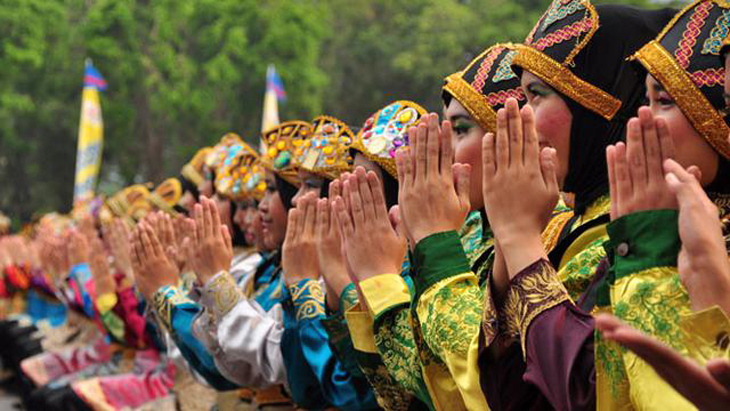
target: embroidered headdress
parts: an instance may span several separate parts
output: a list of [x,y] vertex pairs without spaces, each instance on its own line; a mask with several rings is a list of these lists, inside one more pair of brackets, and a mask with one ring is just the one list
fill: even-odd
[[725,116],[720,112],[726,107],[723,95],[724,87],[724,64],[719,58],[723,41],[727,40],[730,33],[730,4],[724,1],[702,0],[694,2],[677,14],[656,39],[641,48],[634,56],[663,87],[669,93],[697,131],[724,157],[730,159],[730,144],[727,140],[730,132]]
[[199,150],[190,161],[182,168],[181,173],[182,176],[189,181],[196,187],[202,184],[204,179],[203,172],[203,167],[208,154],[212,151],[212,147],[204,147]]
[[181,181],[174,177],[172,177],[167,179],[158,185],[153,192],[149,194],[147,200],[158,209],[170,214],[176,214],[174,208],[182,196],[183,193]]
[[516,53],[515,45],[509,43],[505,44],[497,44],[487,49],[472,61],[462,70],[447,77],[443,89],[459,101],[479,125],[486,131],[496,131],[496,111],[503,106],[507,98],[514,97],[520,102],[525,102],[525,96],[520,86],[520,79],[512,70],[511,65]]

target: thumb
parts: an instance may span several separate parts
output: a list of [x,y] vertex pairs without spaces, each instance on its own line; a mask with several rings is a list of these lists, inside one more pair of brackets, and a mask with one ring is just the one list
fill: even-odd
[[232,239],[229,231],[226,225],[225,224],[221,224],[220,228],[221,234],[223,238],[224,243],[228,252],[232,254]]
[[457,164],[452,165],[452,169],[455,177],[456,190],[462,210],[470,210],[470,194],[471,172],[471,165],[467,164]]

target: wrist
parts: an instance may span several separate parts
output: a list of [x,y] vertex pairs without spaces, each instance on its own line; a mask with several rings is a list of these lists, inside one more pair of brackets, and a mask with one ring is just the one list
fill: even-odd
[[501,251],[502,251],[507,269],[508,277],[511,280],[527,267],[539,260],[547,258],[541,238],[539,234],[528,235],[525,233],[521,235],[514,235],[499,239]]

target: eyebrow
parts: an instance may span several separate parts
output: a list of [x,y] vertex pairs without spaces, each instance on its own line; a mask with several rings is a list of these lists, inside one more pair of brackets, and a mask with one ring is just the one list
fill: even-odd
[[652,85],[652,89],[655,91],[660,92],[665,91],[665,89],[660,83],[656,83]]

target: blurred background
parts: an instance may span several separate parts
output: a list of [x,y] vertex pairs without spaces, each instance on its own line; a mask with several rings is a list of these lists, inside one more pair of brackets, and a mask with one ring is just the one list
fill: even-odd
[[[176,174],[199,147],[217,142],[224,133],[234,131],[253,144],[259,139],[267,66],[274,64],[288,96],[279,105],[280,120],[310,119],[319,114],[333,115],[358,128],[375,111],[394,99],[411,99],[431,110],[441,110],[440,89],[444,77],[461,68],[485,48],[498,41],[522,41],[550,0],[25,0],[0,0],[0,209],[14,218],[14,227],[48,210],[68,211],[72,206],[75,162],[85,58],[91,58],[109,85],[101,97],[104,126],[103,160],[97,192],[109,194],[133,182],[157,182]],[[678,6],[682,4],[640,0],[612,0],[617,3],[648,7]]]

